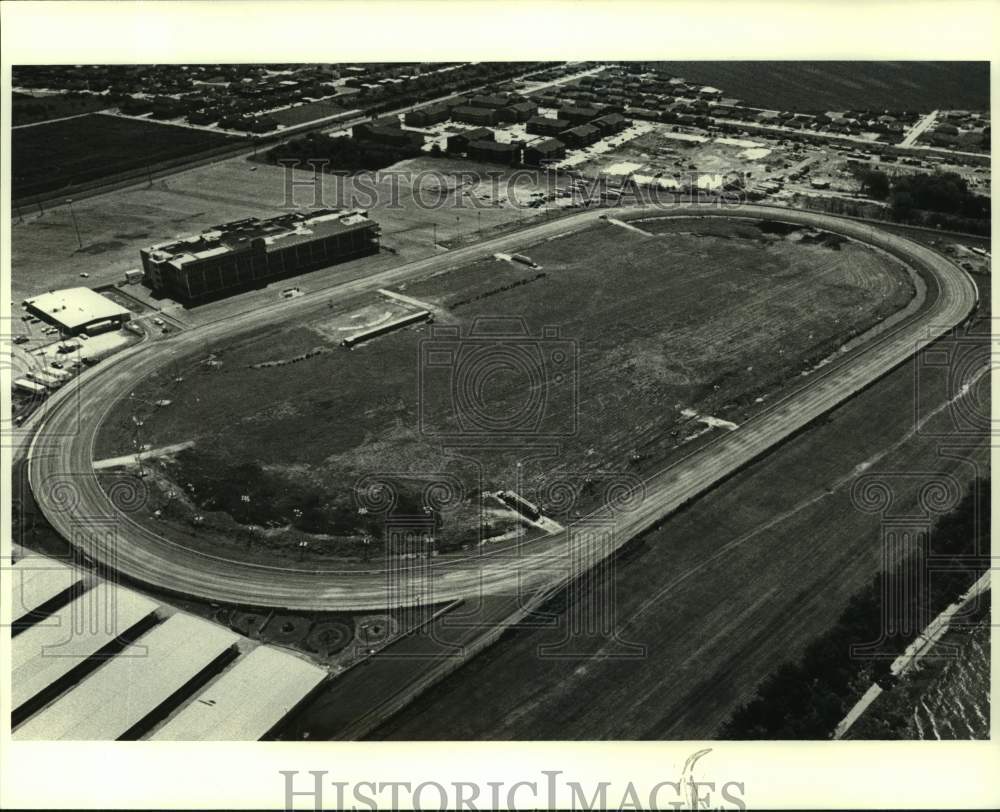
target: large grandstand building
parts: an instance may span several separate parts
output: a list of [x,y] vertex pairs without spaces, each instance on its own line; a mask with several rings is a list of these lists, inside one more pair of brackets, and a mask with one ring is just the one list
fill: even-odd
[[146,283],[156,293],[184,302],[192,302],[258,286],[275,279],[324,267],[340,262],[379,252],[379,225],[360,210],[348,211],[332,209],[290,213],[264,220],[253,217],[216,226],[197,235],[158,244],[140,251]]

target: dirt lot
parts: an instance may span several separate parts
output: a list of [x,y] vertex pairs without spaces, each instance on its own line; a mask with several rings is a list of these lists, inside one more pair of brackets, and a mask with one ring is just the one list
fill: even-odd
[[[287,183],[312,183],[314,173],[258,164],[239,157],[169,176],[148,186],[140,186],[75,201],[71,210],[65,205],[23,211],[12,220],[12,302],[17,303],[46,289],[80,284],[80,274],[89,273],[89,286],[121,282],[125,271],[139,265],[139,250],[159,240],[197,232],[217,224],[250,216],[268,217],[286,210]],[[333,206],[353,204],[367,209],[382,228],[384,244],[400,262],[429,256],[439,250],[432,245],[435,235],[439,244],[541,215],[539,209],[519,209],[477,196],[492,193],[494,185],[487,171],[501,178],[510,176],[510,170],[458,160],[423,158],[397,164],[372,183],[370,178],[348,179],[319,175],[319,205]],[[297,185],[290,200],[298,208],[310,208],[317,202],[313,187]],[[464,196],[460,207],[448,189],[464,182],[475,198]],[[466,179],[474,172],[481,172],[483,190],[477,193]],[[530,194],[530,182],[522,179],[517,186]],[[74,214],[84,245],[79,245],[74,227]],[[325,271],[310,275],[320,281]]]
[[580,164],[576,168],[590,174],[624,175],[633,172],[640,177],[652,177],[660,174],[667,179],[675,177],[681,186],[692,175],[724,175],[728,173],[747,174],[752,178],[760,178],[786,165],[786,149],[778,147],[776,140],[760,138],[715,137],[687,132],[675,132],[671,125],[643,123],[648,131],[623,144]]
[[[989,475],[990,439],[982,427],[989,418],[989,377],[981,378],[964,399],[959,397],[964,376],[989,358],[988,321],[903,366],[633,544],[602,576],[549,609],[557,619],[518,627],[376,731],[374,739],[710,739],[729,714],[752,696],[758,682],[787,661],[798,658],[814,637],[828,629],[855,591],[868,584],[881,565],[883,520],[889,529],[905,520],[923,525],[949,509],[952,503],[928,506],[925,489],[942,485],[961,494],[976,477]],[[886,485],[893,497],[886,514],[851,496],[862,479]],[[612,632],[579,623],[587,618],[609,617]],[[942,350],[951,362],[940,366]]]
[[[895,261],[824,234],[780,233],[751,224],[706,225],[691,219],[686,227],[674,221],[642,221],[638,225],[671,233],[645,234],[609,223],[524,248],[536,268],[509,258],[493,258],[409,284],[403,293],[435,311],[436,327],[454,325],[464,336],[453,365],[431,365],[429,349],[456,350],[456,341],[421,346],[432,333],[428,326],[408,327],[347,352],[336,345],[351,326],[387,318],[385,300],[331,310],[325,320],[257,333],[177,363],[135,391],[138,402],[172,401],[170,408],[146,410],[141,441],[155,447],[195,441],[160,471],[185,495],[171,501],[162,518],[185,523],[200,509],[204,524],[190,533],[193,544],[223,544],[241,555],[292,549],[304,531],[320,538],[304,555],[359,555],[355,536],[376,530],[356,515],[351,490],[364,475],[393,472],[400,481],[446,470],[466,484],[470,498],[438,530],[445,546],[476,538],[476,491],[511,487],[543,503],[551,477],[597,477],[606,472],[652,473],[698,438],[740,424],[786,382],[807,373],[851,337],[907,303],[914,293],[908,275]],[[533,460],[517,470],[510,455],[486,452],[473,467],[444,457],[442,437],[511,425],[559,445],[558,459]],[[524,349],[519,362],[487,374],[479,391],[476,377],[461,377],[476,364],[477,341],[503,328],[502,346]],[[119,405],[99,439],[98,458],[128,453],[134,438],[133,405]],[[253,542],[230,519],[273,528]],[[567,519],[571,508],[551,507],[555,519]],[[419,492],[414,484],[401,491],[415,501]],[[341,533],[352,537],[347,546],[335,543]],[[466,379],[474,389],[452,389]],[[571,509],[586,510],[586,498]]]

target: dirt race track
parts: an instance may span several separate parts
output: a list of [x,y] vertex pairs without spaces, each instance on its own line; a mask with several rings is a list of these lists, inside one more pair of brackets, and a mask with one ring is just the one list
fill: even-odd
[[[321,298],[306,296],[238,318],[187,331],[164,341],[144,344],[121,354],[85,374],[59,392],[50,403],[30,445],[29,477],[33,491],[50,524],[91,558],[141,582],[183,594],[238,604],[308,610],[359,609],[475,597],[484,593],[491,597],[552,590],[594,564],[592,534],[569,530],[510,554],[458,557],[395,570],[390,583],[381,567],[366,572],[268,567],[234,562],[192,552],[133,522],[126,513],[131,502],[142,495],[120,492],[112,502],[93,473],[93,441],[107,404],[137,380],[168,361],[172,355],[246,329],[248,320],[286,319],[325,306],[329,291]],[[673,214],[773,219],[822,228],[887,250],[922,272],[929,282],[926,308],[880,334],[876,340],[834,362],[734,432],[728,433],[646,480],[644,497],[622,512],[604,511],[604,527],[611,526],[613,543],[602,548],[601,556],[608,554],[883,375],[967,317],[976,304],[977,292],[971,278],[941,255],[899,236],[874,230],[868,225],[820,214],[744,206],[737,209],[689,208],[673,210]],[[448,268],[477,257],[588,224],[602,214],[598,209],[344,284],[339,293],[348,296],[386,286],[433,267]],[[109,542],[108,523],[116,529]]]

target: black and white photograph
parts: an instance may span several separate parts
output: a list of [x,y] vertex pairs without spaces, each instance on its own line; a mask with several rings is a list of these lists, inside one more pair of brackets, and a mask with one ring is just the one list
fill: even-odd
[[545,770],[463,796],[458,785],[337,784],[288,758],[262,808],[403,808],[742,809],[758,807],[751,776],[712,770],[727,744],[854,747],[991,742],[991,456],[995,443],[991,293],[991,64],[988,58],[937,58],[908,49],[903,58],[732,58],[716,51],[696,59],[615,44],[620,58],[550,58],[541,31],[524,18],[524,57],[406,59],[370,40],[371,60],[341,59],[332,39],[325,60],[246,42],[247,59],[141,59],[141,47],[103,60],[5,60],[5,187],[4,464],[7,468],[4,598],[7,743],[116,743],[152,769],[158,743],[287,745],[286,753],[319,753],[328,743],[462,752],[485,743],[604,743],[609,758],[627,742],[688,747],[653,791]]

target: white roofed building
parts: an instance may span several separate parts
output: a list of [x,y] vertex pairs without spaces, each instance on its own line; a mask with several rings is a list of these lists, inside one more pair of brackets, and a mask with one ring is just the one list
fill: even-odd
[[98,325],[113,324],[121,325],[130,320],[131,316],[130,311],[94,290],[86,287],[77,287],[50,291],[26,300],[22,303],[30,314],[58,328],[63,334],[76,335]]

